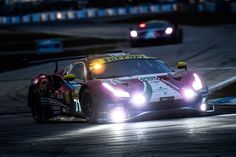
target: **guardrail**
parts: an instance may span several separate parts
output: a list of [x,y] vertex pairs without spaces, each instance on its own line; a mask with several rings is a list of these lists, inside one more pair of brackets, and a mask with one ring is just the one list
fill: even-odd
[[[78,10],[62,11],[43,12],[39,13],[34,13],[21,16],[6,16],[0,17],[0,25],[10,25],[19,24],[36,23],[40,23],[52,21],[62,21],[80,19],[89,19],[101,17],[123,16],[130,15],[144,14],[153,13],[164,13],[177,12],[181,12],[181,10],[178,6],[177,4],[143,4],[145,5],[133,6],[126,7],[110,8],[101,9],[95,8],[90,8]],[[212,2],[207,2],[209,3],[202,3],[198,4],[198,5],[194,11],[201,12],[216,12],[217,10],[216,3]],[[236,2],[230,4],[230,12],[236,12]],[[193,12],[193,10],[187,8],[186,10]],[[184,6],[187,7],[189,6]]]

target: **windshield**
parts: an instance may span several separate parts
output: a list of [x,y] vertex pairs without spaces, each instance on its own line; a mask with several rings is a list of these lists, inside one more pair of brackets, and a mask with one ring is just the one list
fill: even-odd
[[99,79],[106,78],[121,77],[126,76],[143,75],[147,74],[166,73],[174,71],[168,66],[159,60],[153,59],[132,59],[130,60],[122,60],[111,62],[105,64],[105,68],[103,72],[99,74],[97,74],[93,73],[93,77]]
[[169,25],[166,23],[160,22],[157,22],[153,23],[149,23],[147,24],[147,28],[151,29],[154,28],[165,28]]

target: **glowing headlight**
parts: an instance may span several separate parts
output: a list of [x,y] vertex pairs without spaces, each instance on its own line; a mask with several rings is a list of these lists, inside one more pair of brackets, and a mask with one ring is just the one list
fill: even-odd
[[187,88],[183,89],[183,94],[184,98],[188,100],[192,100],[195,96],[195,92],[191,89],[190,88]]
[[116,96],[119,97],[130,97],[130,94],[129,93],[125,91],[120,89],[116,89],[109,84],[104,82],[103,84],[102,82],[102,85]]
[[199,77],[196,73],[193,74],[194,78],[194,82],[193,82],[192,86],[194,90],[198,90],[202,89],[202,85],[201,81]]
[[138,107],[140,107],[144,105],[146,100],[144,95],[140,94],[137,94],[133,95],[131,99],[131,103]]
[[117,108],[113,110],[110,112],[110,121],[113,122],[117,123],[124,122],[127,118],[126,112],[121,108]]
[[137,31],[133,30],[131,31],[130,32],[130,36],[134,38],[138,36],[138,35]]
[[169,34],[168,35],[172,33],[173,32],[173,28],[170,27],[166,28],[165,33],[165,34]]

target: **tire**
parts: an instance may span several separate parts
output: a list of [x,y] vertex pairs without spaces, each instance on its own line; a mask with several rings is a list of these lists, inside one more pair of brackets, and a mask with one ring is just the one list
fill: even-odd
[[53,116],[52,110],[51,110],[50,106],[44,106],[41,104],[40,95],[40,93],[39,95],[36,89],[30,91],[32,92],[29,95],[29,106],[31,107],[31,111],[32,115],[33,118],[36,123],[41,123],[48,119],[52,118]]
[[84,115],[85,116],[87,121],[91,123],[97,123],[97,119],[98,115],[97,108],[94,103],[94,101],[95,101],[93,96],[91,92],[86,88],[85,88],[82,93],[81,96],[81,105],[82,111]]

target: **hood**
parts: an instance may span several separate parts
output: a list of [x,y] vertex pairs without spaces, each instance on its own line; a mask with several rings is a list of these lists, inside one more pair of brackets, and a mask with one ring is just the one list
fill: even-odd
[[172,74],[164,73],[160,74],[155,74],[141,75],[137,76],[123,77],[111,79],[107,79],[103,80],[104,82],[108,83],[116,88],[120,88],[124,90],[129,92],[131,95],[135,95],[137,93],[141,94],[140,93],[144,94],[149,102],[153,102],[158,101],[163,97],[172,97],[175,99],[181,99],[180,89],[184,86],[183,80],[174,78]]

